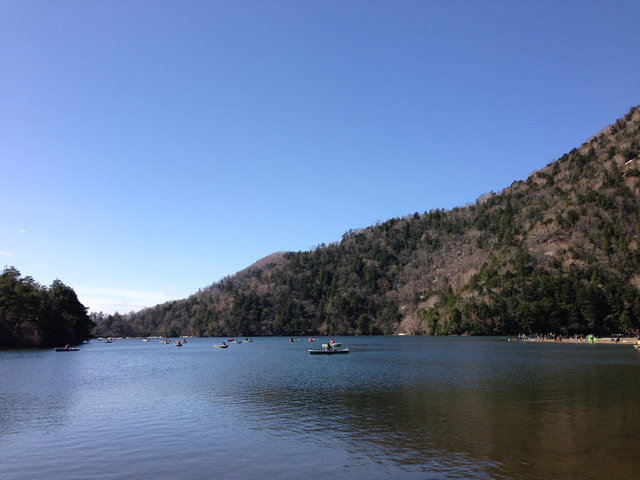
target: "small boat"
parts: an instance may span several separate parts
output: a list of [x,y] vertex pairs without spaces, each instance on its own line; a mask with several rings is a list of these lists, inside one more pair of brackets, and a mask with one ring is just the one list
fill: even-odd
[[55,350],[57,352],[72,352],[79,351],[79,348],[73,347],[56,347]]
[[178,340],[175,341],[175,346],[178,347],[182,347],[182,343]]
[[322,344],[322,347],[326,349],[330,344],[333,348],[339,348],[343,345],[339,342],[333,342],[335,343],[326,344]]
[[224,343],[220,344],[217,344],[212,347],[216,348],[228,348],[228,345]]
[[343,348],[345,349],[320,349],[322,350],[309,349],[309,354],[312,355],[320,355],[341,354],[346,354],[350,353],[348,348]]

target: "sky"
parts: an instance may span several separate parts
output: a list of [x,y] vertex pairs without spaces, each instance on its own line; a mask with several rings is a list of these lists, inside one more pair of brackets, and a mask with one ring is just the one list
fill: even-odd
[[344,232],[416,212],[464,206],[488,191],[498,192],[563,155],[640,103],[640,1],[515,1],[241,0],[226,1],[100,0],[0,0],[0,267],[13,266],[45,287],[57,279],[73,288],[89,312],[125,313],[190,295],[276,251],[305,251],[340,240]]

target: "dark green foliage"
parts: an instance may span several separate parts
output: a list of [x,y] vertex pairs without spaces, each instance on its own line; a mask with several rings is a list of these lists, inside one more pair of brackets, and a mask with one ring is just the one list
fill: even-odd
[[57,280],[48,289],[39,285],[30,277],[22,277],[17,269],[8,266],[0,277],[0,348],[31,347],[48,347],[68,344],[77,344],[89,338],[94,325],[87,314],[86,308],[79,302],[74,290]]
[[493,283],[495,292],[489,296],[490,302],[485,302],[486,316],[499,318],[505,323],[501,333],[512,333],[553,332],[567,334],[590,333],[598,334],[621,333],[629,333],[640,327],[640,311],[636,308],[640,301],[640,294],[636,288],[620,283],[617,279],[604,275],[602,271],[594,271],[574,269],[564,272],[555,273],[543,268],[536,268],[528,275],[522,275],[522,271],[511,272],[504,270],[486,281]]

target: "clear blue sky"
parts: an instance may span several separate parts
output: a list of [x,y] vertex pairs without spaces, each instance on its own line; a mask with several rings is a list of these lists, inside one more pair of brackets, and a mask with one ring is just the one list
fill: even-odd
[[13,266],[45,286],[57,278],[73,288],[89,310],[124,313],[191,294],[273,252],[308,250],[319,244],[339,241],[345,231],[415,212],[461,206],[490,191],[497,192],[561,156],[640,102],[640,1],[318,1],[0,0],[0,266]]

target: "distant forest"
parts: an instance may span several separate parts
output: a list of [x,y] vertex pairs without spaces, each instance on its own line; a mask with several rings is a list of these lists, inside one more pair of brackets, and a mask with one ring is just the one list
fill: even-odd
[[30,277],[22,277],[19,271],[13,267],[7,267],[0,276],[0,348],[49,347],[70,344],[78,344],[90,337],[94,324],[90,319],[85,308],[78,300],[74,290],[57,280],[48,288],[39,285]]
[[347,231],[340,241],[307,252],[279,252],[186,298],[131,313],[110,315],[94,314],[95,334],[109,336],[184,335],[329,335],[352,334],[497,335],[526,333],[585,334],[636,334],[640,327],[640,110],[635,106],[623,117],[562,157],[501,191],[484,195],[471,205],[450,210],[433,210],[392,219],[361,230]]

